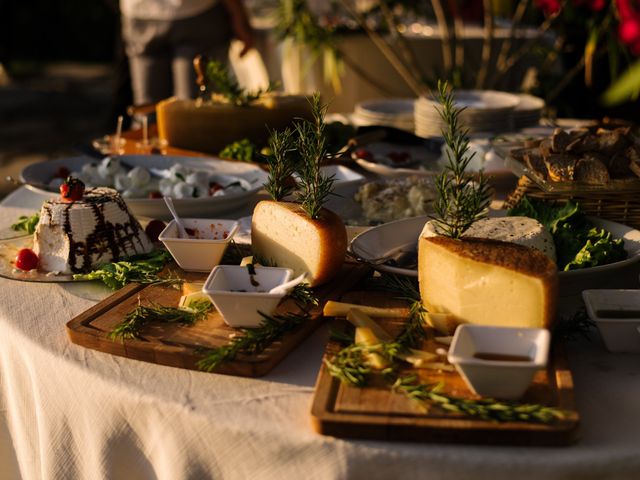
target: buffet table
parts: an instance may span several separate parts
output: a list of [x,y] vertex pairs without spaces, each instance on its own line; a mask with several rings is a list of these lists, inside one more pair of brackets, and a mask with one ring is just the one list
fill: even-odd
[[[190,371],[126,359],[72,345],[65,334],[65,323],[111,293],[103,287],[89,283],[37,284],[0,279],[0,462],[3,478],[47,479],[100,478],[155,478],[159,479],[244,478],[382,478],[511,478],[637,478],[640,467],[640,418],[637,405],[640,394],[640,364],[638,356],[606,353],[595,330],[590,341],[579,339],[568,346],[581,422],[579,443],[569,447],[542,448],[351,441],[321,436],[312,430],[309,406],[329,329],[321,328],[265,378],[251,379]],[[40,207],[43,197],[23,187],[6,198],[0,206],[0,228],[5,228],[21,214],[29,214]]]

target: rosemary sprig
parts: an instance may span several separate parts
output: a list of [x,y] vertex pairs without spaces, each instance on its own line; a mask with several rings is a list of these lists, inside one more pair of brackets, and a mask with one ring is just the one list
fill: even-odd
[[28,234],[33,234],[39,222],[40,218],[39,213],[36,213],[30,216],[20,216],[17,222],[11,225],[11,229],[15,231],[24,231]]
[[319,299],[315,295],[313,291],[309,285],[305,283],[302,283],[297,285],[289,292],[288,296],[294,300],[300,307],[317,306],[319,305]]
[[325,358],[324,362],[330,374],[344,383],[357,387],[363,387],[367,385],[373,372],[371,365],[365,359],[365,355],[372,351],[371,347],[359,344],[352,344],[340,350],[331,360]]
[[400,334],[396,338],[396,342],[404,348],[411,347],[417,347],[426,337],[425,323],[423,313],[426,311],[419,300],[413,300],[410,305],[409,317]]
[[466,399],[447,395],[442,392],[442,384],[428,385],[419,383],[415,375],[397,376],[391,387],[393,391],[402,393],[411,399],[425,404],[432,403],[447,411],[480,418],[484,420],[503,422],[519,422],[550,423],[565,418],[565,413],[559,409],[538,404],[525,404],[509,401],[498,401],[490,398],[474,399]]
[[167,323],[180,323],[186,325],[191,325],[200,320],[205,318],[207,314],[213,307],[212,303],[207,300],[199,300],[191,302],[189,307],[168,307],[153,303],[149,306],[142,305],[139,297],[137,307],[125,316],[125,320],[116,326],[107,336],[112,340],[136,339],[140,338],[140,330],[149,322],[153,321]]
[[476,221],[487,216],[491,193],[487,180],[481,170],[476,179],[466,173],[466,169],[476,152],[469,153],[468,130],[463,128],[459,123],[459,116],[463,109],[455,107],[454,93],[449,90],[448,82],[438,82],[438,98],[442,107],[439,113],[446,125],[446,129],[442,132],[447,148],[447,155],[448,163],[444,168],[442,173],[436,177],[435,186],[439,196],[434,203],[435,216],[433,216],[441,233],[452,238],[460,238],[467,229]]
[[380,275],[370,276],[367,281],[367,287],[375,290],[388,292],[398,296],[396,297],[398,298],[407,300],[408,302],[419,301],[420,297],[417,280],[410,277],[397,275],[389,273],[381,273]]
[[295,185],[290,176],[294,173],[294,162],[290,155],[295,149],[294,144],[293,131],[287,127],[283,132],[272,131],[269,140],[269,146],[271,150],[271,155],[267,157],[267,161],[269,172],[268,178],[265,184],[265,189],[275,201],[280,201],[293,191]]
[[286,333],[293,330],[310,319],[310,315],[306,312],[299,314],[290,313],[286,314],[268,315],[259,312],[264,319],[258,328],[244,328],[231,339],[229,343],[218,348],[202,350],[203,357],[197,364],[199,369],[209,372],[214,370],[223,363],[232,360],[239,354],[257,354],[263,351]]
[[320,94],[316,92],[313,96],[311,102],[313,121],[302,120],[294,125],[297,135],[297,150],[300,157],[298,172],[300,179],[299,188],[296,193],[296,199],[310,218],[315,219],[319,217],[320,211],[332,189],[335,177],[322,175],[320,169],[321,164],[327,155],[325,128],[324,118],[328,107],[321,103]]

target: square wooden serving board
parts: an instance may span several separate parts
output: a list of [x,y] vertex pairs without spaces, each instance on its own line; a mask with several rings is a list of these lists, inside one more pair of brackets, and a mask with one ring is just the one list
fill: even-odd
[[[427,410],[419,403],[409,399],[402,394],[392,392],[382,379],[362,388],[347,385],[332,377],[324,363],[320,371],[316,385],[311,414],[315,430],[326,435],[349,438],[425,442],[446,442],[480,444],[533,445],[565,445],[573,443],[576,439],[579,416],[575,406],[572,376],[562,349],[556,346],[549,360],[548,368],[537,373],[531,386],[520,401],[524,403],[536,403],[561,409],[566,413],[562,420],[549,424],[518,422],[499,423],[454,413],[432,406]],[[437,370],[407,368],[402,374],[418,374],[422,384],[443,384],[443,393],[468,399],[477,398],[468,388],[457,372],[444,372]],[[344,297],[347,302],[385,307],[401,307],[407,305],[406,301],[395,299],[390,295],[371,292],[352,292]],[[400,332],[405,318],[375,320],[393,336]],[[331,359],[343,346],[332,340],[326,347],[325,359]],[[433,352],[438,347],[431,332],[422,348]],[[336,321],[336,328],[349,329],[345,321]]]
[[[214,311],[205,319],[191,326],[151,322],[141,330],[141,339],[123,340],[110,340],[107,334],[123,320],[126,314],[135,309],[139,301],[145,304],[152,302],[165,306],[177,306],[182,292],[169,286],[130,284],[68,322],[66,326],[68,336],[73,343],[102,352],[138,360],[175,367],[198,370],[197,362],[202,358],[201,350],[219,347],[228,343],[231,335],[236,334],[237,330],[226,325],[218,312]],[[241,355],[230,361],[221,364],[213,371],[217,373],[250,377],[264,376],[317,328],[323,320],[322,309],[327,300],[339,298],[342,294],[355,286],[369,271],[368,267],[355,264],[345,263],[343,269],[333,282],[314,290],[320,304],[310,310],[311,318],[299,327],[285,334],[259,354]],[[175,269],[180,277],[191,282],[204,282],[208,274],[188,273]],[[285,300],[275,313],[300,312],[300,308],[291,300]]]

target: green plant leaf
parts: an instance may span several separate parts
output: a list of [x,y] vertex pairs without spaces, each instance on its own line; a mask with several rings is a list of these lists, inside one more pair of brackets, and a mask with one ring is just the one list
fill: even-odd
[[609,87],[604,93],[600,101],[606,106],[614,106],[636,98],[640,92],[640,59],[633,64],[613,83]]

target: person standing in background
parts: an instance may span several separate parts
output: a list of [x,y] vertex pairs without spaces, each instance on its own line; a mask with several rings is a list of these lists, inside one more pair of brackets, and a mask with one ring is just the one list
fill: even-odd
[[199,54],[227,63],[230,40],[235,37],[243,43],[242,56],[253,47],[254,35],[242,0],[120,0],[122,32],[126,52],[129,62],[134,101],[136,105],[154,103],[172,96],[184,99],[196,98],[198,90],[193,64],[194,57]]

